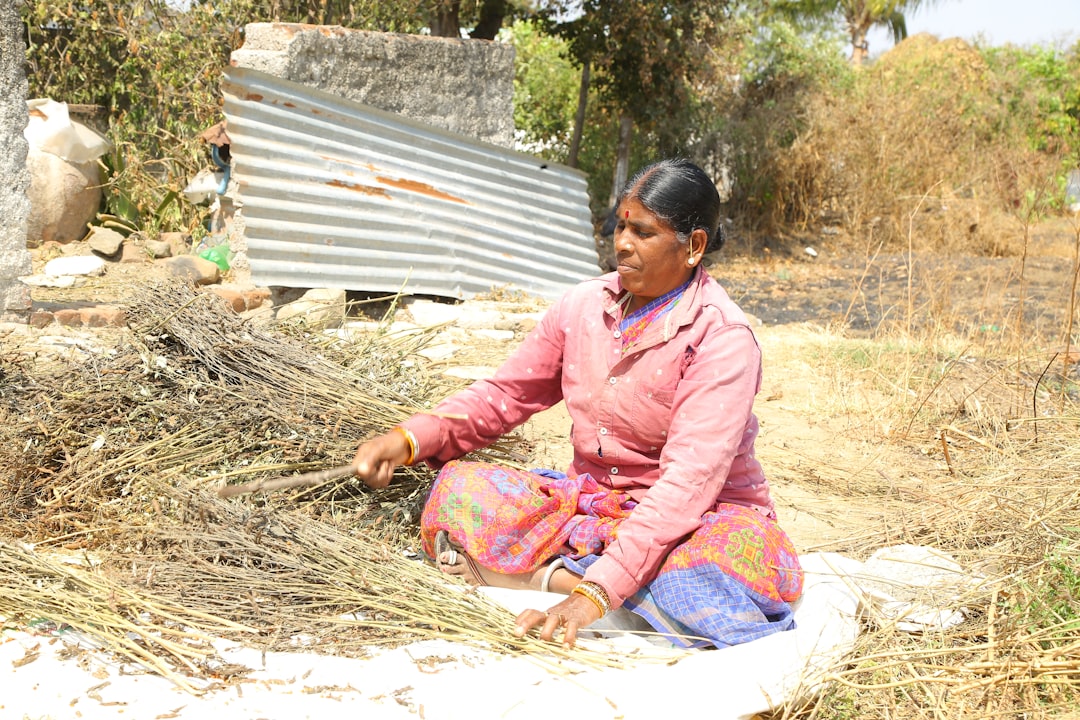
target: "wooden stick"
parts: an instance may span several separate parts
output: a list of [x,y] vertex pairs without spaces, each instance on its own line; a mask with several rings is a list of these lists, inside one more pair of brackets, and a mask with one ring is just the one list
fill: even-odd
[[229,497],[244,494],[319,485],[329,481],[349,476],[355,474],[355,468],[351,465],[344,465],[323,470],[304,473],[297,475],[266,479],[250,483],[235,485],[225,485],[218,490],[219,497]]

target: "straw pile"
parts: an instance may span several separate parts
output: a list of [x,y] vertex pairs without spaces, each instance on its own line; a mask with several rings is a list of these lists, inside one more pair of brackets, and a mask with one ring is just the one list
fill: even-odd
[[[0,616],[26,624],[41,618],[90,633],[112,651],[190,687],[182,677],[215,675],[210,637],[226,637],[267,649],[294,647],[298,642],[323,652],[359,655],[368,645],[444,636],[533,653],[541,652],[539,640],[511,641],[507,611],[457,587],[416,558],[418,516],[433,477],[427,468],[403,468],[389,489],[373,493],[351,478],[311,489],[222,500],[215,491],[222,482],[242,482],[349,463],[359,440],[385,429],[447,394],[446,380],[425,372],[415,351],[430,339],[422,334],[399,340],[379,334],[361,345],[335,343],[320,335],[282,327],[260,329],[231,312],[219,298],[179,282],[138,288],[127,307],[138,324],[117,343],[83,361],[33,364],[14,353],[0,354],[0,461],[7,470],[0,478],[0,513],[6,519],[0,545]],[[522,453],[512,438],[480,456],[505,461]],[[55,553],[79,551],[76,564],[58,561]],[[591,662],[607,662],[583,650],[574,654]],[[563,653],[544,644],[543,653]]]

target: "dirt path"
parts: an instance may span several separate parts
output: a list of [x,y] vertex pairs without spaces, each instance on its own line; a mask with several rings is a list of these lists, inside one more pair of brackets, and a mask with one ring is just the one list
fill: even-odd
[[[819,549],[877,528],[884,510],[879,498],[891,470],[902,466],[914,473],[913,462],[933,471],[933,462],[923,457],[916,458],[891,446],[864,440],[833,418],[823,418],[819,408],[833,403],[823,401],[822,395],[831,392],[814,366],[806,358],[807,346],[817,343],[814,330],[803,325],[785,325],[755,329],[765,360],[763,388],[754,406],[762,428],[757,443],[757,455],[769,476],[781,523],[801,551]],[[534,461],[540,466],[562,468],[569,464],[573,451],[568,440],[570,421],[562,403],[534,417],[522,430],[524,436],[535,445]]]

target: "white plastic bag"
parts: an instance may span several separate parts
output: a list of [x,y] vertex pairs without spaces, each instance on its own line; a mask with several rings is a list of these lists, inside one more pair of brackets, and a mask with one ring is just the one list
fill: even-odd
[[32,99],[27,101],[30,118],[23,134],[33,148],[56,155],[68,162],[82,163],[94,160],[107,153],[111,146],[109,141],[91,128],[70,119],[67,104],[47,99]]

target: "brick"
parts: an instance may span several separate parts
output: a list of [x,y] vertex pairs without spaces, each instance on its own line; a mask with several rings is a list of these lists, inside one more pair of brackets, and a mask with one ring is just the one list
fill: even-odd
[[83,320],[79,309],[66,308],[58,310],[54,313],[55,321],[62,326],[73,327],[78,327],[83,325]]
[[35,310],[30,316],[28,320],[28,324],[35,329],[42,329],[55,322],[55,318],[53,313],[45,310]]
[[126,313],[121,307],[106,305],[92,306],[94,307],[83,308],[80,313],[85,326],[90,327],[123,327],[126,323]]
[[246,310],[246,301],[243,293],[239,291],[227,288],[213,287],[210,291],[222,298],[231,309],[235,312],[240,313]]

